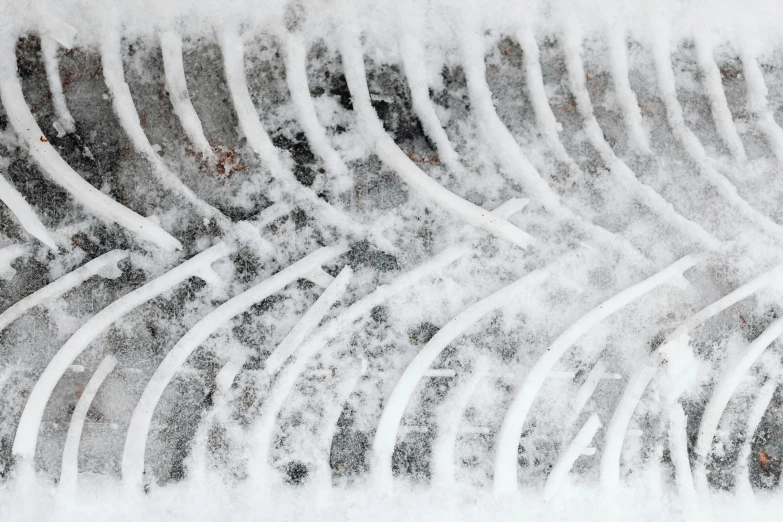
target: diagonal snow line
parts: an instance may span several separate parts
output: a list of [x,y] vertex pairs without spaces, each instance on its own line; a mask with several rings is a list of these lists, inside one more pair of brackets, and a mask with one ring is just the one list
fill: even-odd
[[8,115],[9,120],[16,132],[28,144],[30,154],[53,181],[66,190],[80,203],[100,218],[117,223],[142,239],[150,242],[165,250],[176,250],[182,247],[181,243],[154,223],[113,200],[81,178],[62,158],[47,140],[26,104],[17,73],[14,42],[11,38],[6,37],[0,45],[0,97]]
[[50,36],[45,34],[41,36],[41,50],[47,79],[49,86],[56,115],[59,122],[67,133],[71,133],[75,131],[75,123],[73,118],[68,109],[59,72],[59,63],[57,53],[59,48],[58,43]]
[[694,450],[696,461],[694,471],[694,477],[699,489],[706,490],[707,486],[706,469],[706,460],[712,448],[714,436],[723,413],[736,389],[751,366],[756,362],[758,358],[772,343],[783,335],[783,318],[775,321],[764,330],[752,343],[734,357],[715,385],[713,393],[709,400],[702,416],[697,440]]
[[[234,317],[250,308],[254,304],[279,291],[292,282],[305,276],[315,268],[344,253],[347,249],[344,243],[329,247],[322,247],[248,290],[228,300],[196,323],[175,345],[167,354],[147,384],[134,410],[128,430],[122,460],[122,476],[125,483],[131,487],[140,486],[144,470],[144,458],[148,433],[155,409],[165,389],[187,359],[202,343]],[[344,278],[350,277],[350,269]],[[341,280],[336,286],[342,284]]]
[[230,229],[231,221],[219,211],[199,197],[189,188],[166,166],[149,141],[141,125],[128,85],[125,81],[121,50],[121,39],[119,34],[113,31],[107,31],[101,40],[100,47],[102,69],[106,84],[111,94],[114,111],[122,127],[133,145],[152,165],[154,175],[161,185],[194,206],[202,215],[216,219],[220,225]]
[[461,164],[458,155],[452,146],[435,110],[430,96],[422,57],[423,52],[419,43],[410,31],[401,31],[398,40],[403,65],[404,73],[407,78],[411,96],[412,106],[427,135],[435,145],[440,159],[447,168],[454,173],[461,173],[465,170]]
[[755,223],[768,234],[778,240],[783,239],[783,227],[773,221],[767,216],[763,215],[738,194],[737,188],[724,176],[715,170],[712,166],[706,152],[697,137],[687,126],[684,120],[682,108],[677,98],[674,73],[672,67],[670,46],[667,34],[654,36],[651,44],[660,97],[664,104],[669,125],[674,135],[682,144],[686,152],[696,163],[704,179],[708,183],[728,202],[748,220]]
[[737,461],[735,477],[735,484],[738,489],[746,491],[752,492],[749,475],[748,463],[751,453],[751,445],[757,429],[765,414],[779,385],[778,378],[768,378],[767,380],[758,392],[748,415],[746,426],[744,430],[744,440],[741,447]]
[[178,118],[187,137],[201,155],[208,160],[214,160],[215,156],[210,144],[204,134],[200,120],[192,104],[188,91],[184,68],[182,52],[182,40],[179,34],[171,31],[165,31],[160,34],[160,44],[167,89],[171,100],[173,109]]
[[531,27],[523,27],[516,32],[516,38],[523,52],[523,57],[528,93],[535,113],[538,126],[543,132],[558,159],[570,165],[574,168],[578,168],[575,162],[569,155],[558,135],[562,130],[562,126],[556,119],[547,98],[540,61],[540,51]]
[[643,125],[641,112],[637,98],[630,85],[628,55],[626,39],[626,31],[624,27],[618,25],[607,27],[607,40],[610,58],[611,71],[617,102],[620,108],[631,138],[632,145],[642,154],[651,154],[648,132]]
[[568,477],[569,472],[578,458],[585,453],[595,434],[602,424],[597,414],[593,413],[585,423],[571,442],[568,447],[559,457],[548,477],[544,491],[544,496],[545,500],[551,500],[558,492]]
[[[666,338],[647,361],[633,374],[626,387],[609,424],[601,464],[601,486],[609,493],[616,493],[620,477],[620,458],[627,429],[637,405],[641,400],[647,386],[656,374],[660,366],[690,350],[688,334],[712,317],[763,288],[783,278],[783,265],[780,265],[745,284],[691,316],[671,333]],[[671,397],[673,403],[679,397]]]
[[106,355],[89,381],[77,403],[71,418],[64,446],[60,478],[58,485],[58,493],[72,497],[77,492],[78,470],[78,457],[83,427],[86,417],[94,398],[105,379],[115,366],[117,361],[115,355]]
[[562,39],[570,89],[576,101],[577,110],[584,121],[584,130],[589,140],[609,169],[629,191],[633,193],[664,221],[669,223],[710,249],[717,249],[720,243],[699,225],[682,216],[672,205],[650,187],[641,183],[624,161],[617,157],[607,142],[595,116],[591,100],[585,85],[585,73],[582,61],[582,49],[581,32],[572,23],[562,35]]
[[289,195],[306,203],[319,212],[320,216],[330,224],[360,237],[366,236],[381,248],[397,254],[400,250],[387,239],[368,227],[358,223],[351,217],[317,197],[311,189],[303,187],[283,165],[277,150],[262,125],[248,89],[244,66],[244,44],[237,29],[229,29],[220,34],[220,43],[227,82],[240,125],[250,147],[266,165],[271,174],[282,183]]
[[580,387],[575,397],[572,409],[573,422],[574,423],[594,393],[600,381],[606,377],[606,366],[604,362],[599,360],[593,367],[588,374],[584,382]]
[[686,256],[673,264],[641,282],[627,288],[602,303],[583,316],[557,338],[547,350],[542,354],[528,373],[517,392],[506,413],[495,445],[494,488],[496,494],[507,494],[517,491],[517,461],[516,457],[520,438],[527,416],[538,393],[546,377],[558,361],[576,341],[598,324],[613,314],[661,285],[683,277],[683,273],[697,263],[697,258],[690,256]]
[[467,407],[481,380],[485,378],[489,369],[489,362],[484,358],[480,358],[477,362],[472,375],[464,382],[458,385],[457,389],[451,392],[439,409],[439,414],[437,435],[432,445],[431,469],[432,485],[437,488],[450,488],[455,482],[454,450],[460,427]]
[[703,74],[703,86],[709,100],[714,122],[720,136],[730,151],[737,159],[746,160],[744,147],[731,114],[723,88],[720,71],[713,55],[713,47],[710,33],[698,29],[694,36],[695,47],[698,64]]
[[749,45],[744,45],[741,50],[742,54],[741,59],[747,87],[748,107],[751,113],[757,115],[759,127],[766,137],[778,161],[783,163],[783,130],[776,122],[767,102],[768,90],[761,69],[758,64],[757,57]]
[[392,485],[392,458],[401,421],[410,399],[424,374],[435,360],[448,345],[472,326],[488,314],[520,297],[523,293],[547,279],[551,273],[551,266],[531,272],[514,282],[475,303],[463,311],[439,330],[408,365],[396,384],[384,407],[376,431],[372,451],[372,471],[377,486],[383,489],[390,489]]
[[324,127],[320,123],[310,93],[307,80],[306,65],[306,49],[302,36],[287,32],[281,38],[283,42],[286,72],[286,79],[293,104],[297,112],[298,120],[312,149],[325,163],[327,168],[331,173],[342,176],[348,174],[347,167],[337,152],[330,144]]
[[600,242],[607,244],[614,250],[626,253],[642,266],[648,266],[650,261],[625,239],[581,218],[562,205],[559,198],[529,161],[514,137],[498,116],[492,99],[492,95],[486,80],[486,70],[483,52],[484,47],[481,33],[470,21],[463,20],[464,29],[459,39],[459,43],[472,111],[476,112],[479,125],[489,146],[493,147],[495,155],[503,167],[512,173],[534,200],[551,212],[563,218],[573,221],[584,231],[594,234]]
[[56,253],[57,247],[53,237],[40,220],[31,206],[9,181],[8,181],[0,174],[0,199],[16,217],[22,228],[32,236],[40,241]]
[[114,323],[138,307],[191,277],[198,277],[214,262],[232,253],[234,248],[222,242],[193,257],[113,302],[79,328],[58,351],[50,361],[36,383],[26,403],[18,425],[12,451],[14,455],[31,463],[35,453],[39,429],[46,405],[55,387],[74,360],[102,333]]
[[340,299],[346,290],[352,274],[350,267],[346,266],[321,295],[316,302],[304,315],[269,356],[264,363],[264,370],[271,375],[275,374],[280,368],[293,354],[296,349],[320,322],[336,301]]
[[669,446],[671,458],[675,468],[676,476],[676,480],[680,493],[681,497],[687,498],[691,497],[695,491],[688,453],[687,430],[687,419],[681,406],[676,402],[669,413],[670,426],[669,424]]
[[106,274],[110,276],[115,276],[121,273],[117,266],[118,262],[128,256],[128,252],[124,250],[113,250],[94,259],[43,287],[17,302],[0,314],[0,332],[2,332],[6,327],[31,309],[49,300],[57,297],[74,288],[93,276]]
[[361,46],[358,37],[352,29],[344,28],[340,44],[344,72],[352,97],[352,101],[360,127],[374,143],[376,153],[382,161],[395,171],[408,185],[424,197],[475,226],[480,227],[501,238],[523,248],[529,246],[534,240],[531,236],[517,227],[453,193],[432,179],[411,161],[384,130],[372,107],[367,86]]
[[16,270],[11,265],[12,262],[28,252],[28,246],[21,244],[14,244],[7,246],[0,249],[0,279],[10,280],[15,276]]

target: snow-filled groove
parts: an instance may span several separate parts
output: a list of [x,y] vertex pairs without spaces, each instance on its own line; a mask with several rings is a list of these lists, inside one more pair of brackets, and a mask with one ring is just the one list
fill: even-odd
[[209,277],[212,263],[228,255],[233,251],[233,247],[220,243],[200,253],[141,287],[125,295],[102,310],[79,328],[57,352],[41,374],[28,398],[18,424],[13,446],[13,454],[31,466],[37,444],[39,430],[45,408],[55,387],[73,361],[106,329],[131,311],[191,277]]
[[30,153],[52,180],[70,193],[80,203],[102,218],[117,223],[143,239],[166,250],[176,250],[182,247],[181,243],[156,224],[108,197],[84,180],[68,165],[51,145],[36,122],[25,101],[18,76],[13,43],[6,36],[0,46],[0,97],[11,124],[19,136],[27,143]]
[[[181,338],[167,354],[148,383],[133,413],[127,435],[122,461],[122,479],[130,486],[137,486],[141,484],[144,467],[144,454],[151,420],[158,402],[168,384],[193,351],[211,335],[234,317],[276,292],[297,279],[305,276],[312,270],[344,252],[345,246],[338,245],[330,247],[323,247],[248,290],[234,297],[203,318]],[[338,289],[346,282],[351,272],[347,269],[346,274],[336,285]]]
[[79,399],[72,415],[63,451],[62,465],[58,487],[58,492],[64,495],[73,496],[77,490],[78,472],[78,458],[80,443],[86,417],[94,398],[107,376],[112,372],[116,365],[116,357],[110,354],[104,357],[101,363],[95,371]]
[[520,437],[529,411],[547,375],[565,353],[577,340],[603,320],[661,285],[683,277],[683,273],[698,262],[697,257],[687,256],[647,279],[622,291],[596,307],[586,314],[559,336],[554,342],[540,357],[531,369],[520,387],[507,411],[496,443],[494,473],[494,488],[496,493],[508,494],[517,490],[517,463],[516,456]]
[[727,520],[764,519],[780,510],[782,399],[781,375],[783,260],[780,165],[783,160],[783,45],[777,9],[770,1],[641,2],[462,0],[331,2],[284,0],[263,4],[209,0],[167,3],[24,0],[0,4],[0,352],[0,519],[15,520],[169,519],[378,520]]

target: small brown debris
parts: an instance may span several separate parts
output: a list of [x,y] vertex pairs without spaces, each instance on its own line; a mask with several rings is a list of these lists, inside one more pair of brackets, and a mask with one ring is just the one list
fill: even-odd
[[41,136],[40,139],[40,141],[45,143],[48,142],[48,138],[47,140],[44,136]]
[[760,451],[759,453],[759,457],[760,463],[762,467],[765,471],[770,471],[770,462],[769,458],[765,452],[764,451]]
[[743,325],[747,325],[748,324],[741,310],[739,312],[739,317]]

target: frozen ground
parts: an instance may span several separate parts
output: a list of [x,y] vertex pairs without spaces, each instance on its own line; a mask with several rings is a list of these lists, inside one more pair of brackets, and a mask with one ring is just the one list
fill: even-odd
[[271,519],[275,520],[528,519],[537,520],[770,519],[780,512],[783,410],[781,382],[783,195],[783,47],[778,29],[783,15],[771,2],[607,2],[269,2],[134,2],[0,2],[0,503],[0,520]]

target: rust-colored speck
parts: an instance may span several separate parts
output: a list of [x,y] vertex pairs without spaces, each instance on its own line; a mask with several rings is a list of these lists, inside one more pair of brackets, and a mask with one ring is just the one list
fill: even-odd
[[41,136],[40,139],[40,141],[45,143],[49,141],[43,136]]
[[759,454],[759,460],[762,467],[765,471],[770,471],[770,462],[769,458],[764,451],[760,451]]

